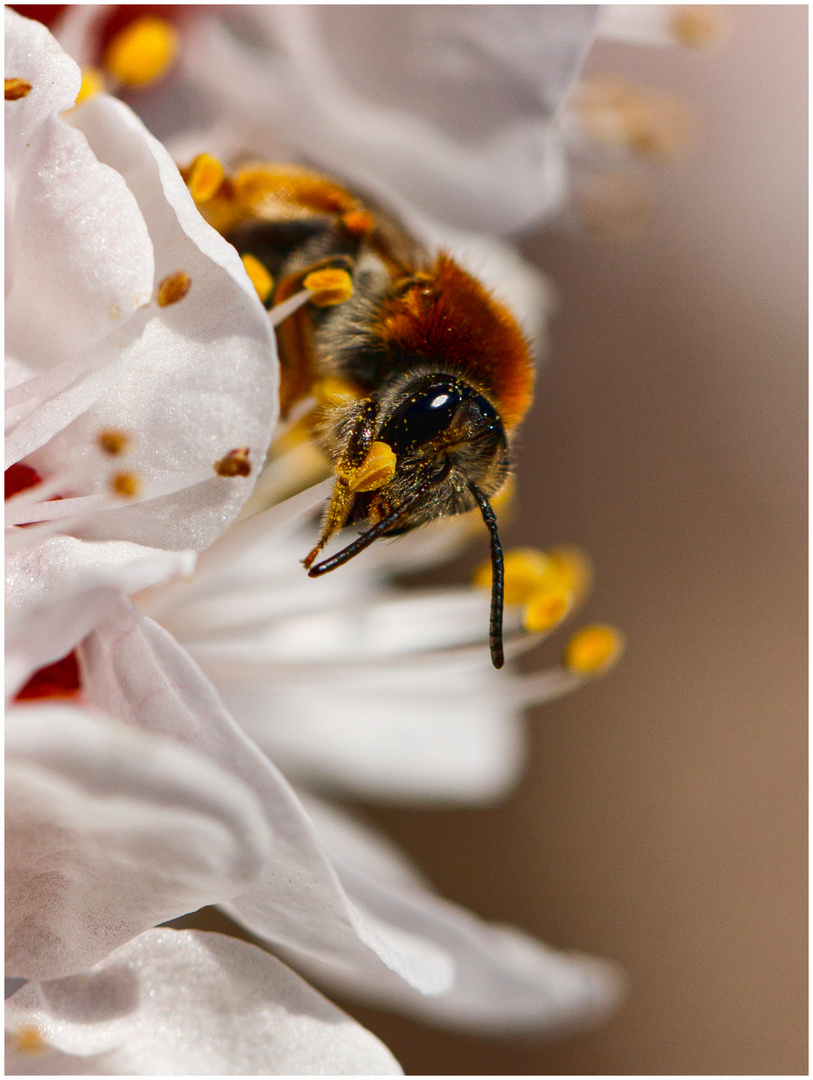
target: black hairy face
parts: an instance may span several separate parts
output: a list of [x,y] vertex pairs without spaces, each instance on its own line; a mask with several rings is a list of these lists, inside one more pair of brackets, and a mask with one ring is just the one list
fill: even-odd
[[474,484],[487,496],[493,495],[500,489],[509,472],[509,458],[504,428],[496,409],[484,395],[464,380],[444,372],[423,377],[404,392],[384,412],[376,438],[392,447],[397,459],[395,474],[390,482],[378,490],[357,495],[352,510],[352,519],[377,521],[411,498],[418,489],[425,489],[420,501],[386,535],[397,535],[435,518],[451,516],[472,509],[477,505],[469,485]]

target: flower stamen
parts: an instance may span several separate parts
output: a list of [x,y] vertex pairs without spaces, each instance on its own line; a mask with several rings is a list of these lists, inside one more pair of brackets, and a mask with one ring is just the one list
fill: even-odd
[[669,21],[669,32],[679,43],[692,48],[705,48],[715,44],[724,36],[726,26],[724,18],[718,9],[711,5],[692,5],[675,9]]
[[221,459],[214,463],[214,471],[218,476],[228,478],[240,476],[245,477],[250,476],[252,469],[249,459],[250,449],[246,447],[232,449]]
[[97,437],[97,444],[99,448],[104,454],[114,457],[125,454],[130,449],[131,441],[127,432],[116,429],[105,429],[100,431]]
[[5,100],[8,101],[20,100],[29,94],[33,86],[28,81],[20,78],[12,77],[14,78],[5,78]]
[[76,106],[104,91],[106,88],[105,78],[103,73],[100,69],[93,67],[87,67],[82,69],[82,77],[80,89],[76,99]]
[[40,1053],[48,1049],[48,1045],[39,1029],[35,1026],[31,1024],[25,1024],[19,1028],[14,1037],[14,1046],[16,1051],[21,1054],[35,1054]]
[[117,472],[112,475],[109,480],[109,488],[112,493],[117,496],[124,499],[130,500],[138,498],[141,492],[143,487],[141,478],[137,472]]
[[320,307],[334,306],[343,303],[353,295],[354,288],[352,278],[348,271],[338,268],[330,267],[313,271],[304,278],[303,285],[312,294],[310,298],[313,304]]
[[572,636],[565,648],[562,659],[563,665],[567,670],[584,675],[596,675],[607,671],[613,666],[622,654],[624,646],[623,636],[616,628],[601,623],[585,627]]
[[127,87],[143,87],[161,79],[171,67],[176,57],[178,46],[178,34],[175,28],[165,20],[152,15],[144,15],[135,19],[115,36],[108,47],[104,57],[104,67],[115,80]]
[[159,307],[167,307],[180,301],[187,295],[191,287],[191,280],[188,274],[181,270],[166,277],[161,281],[156,291],[156,301]]
[[589,137],[602,144],[627,151],[642,157],[659,161],[670,161],[687,146],[693,133],[694,121],[689,109],[679,100],[671,95],[656,93],[622,78],[611,76],[603,76],[582,81],[575,94],[572,105],[580,125]]
[[223,183],[225,172],[223,166],[216,158],[206,153],[201,153],[194,158],[190,165],[180,170],[183,177],[196,204],[200,205],[207,202],[213,198]]
[[261,302],[265,303],[273,290],[273,278],[263,263],[249,252],[241,256],[244,267],[254,287]]

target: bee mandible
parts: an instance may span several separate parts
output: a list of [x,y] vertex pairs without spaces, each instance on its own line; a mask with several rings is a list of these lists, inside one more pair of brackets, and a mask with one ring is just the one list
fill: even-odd
[[[245,259],[255,259],[273,282],[265,302],[270,307],[291,298],[318,272],[349,285],[299,308],[277,328],[282,375],[281,408],[283,417],[323,379],[337,380],[344,392],[325,410],[312,433],[331,461],[336,480],[317,543],[303,561],[312,578],[341,566],[379,538],[399,535],[427,522],[478,508],[490,535],[492,580],[489,641],[493,666],[502,667],[503,557],[492,500],[511,474],[511,439],[531,400],[534,373],[528,343],[510,311],[447,253],[431,254],[392,214],[355,194],[334,180],[298,165],[247,165],[228,177],[200,209]],[[338,553],[317,563],[318,554],[339,530],[352,523],[366,523],[365,531]]]

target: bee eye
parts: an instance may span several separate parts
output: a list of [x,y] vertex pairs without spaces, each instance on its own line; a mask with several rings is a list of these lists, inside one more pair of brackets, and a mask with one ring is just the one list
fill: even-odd
[[440,383],[412,396],[398,408],[380,434],[379,438],[390,446],[399,454],[427,441],[449,427],[458,409],[461,399],[459,391],[450,383]]

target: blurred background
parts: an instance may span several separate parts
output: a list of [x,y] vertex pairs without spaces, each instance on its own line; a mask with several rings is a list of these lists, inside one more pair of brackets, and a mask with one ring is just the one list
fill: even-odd
[[520,448],[518,512],[506,538],[510,544],[579,543],[593,556],[597,577],[585,618],[612,621],[628,635],[628,652],[613,674],[532,714],[529,768],[512,798],[494,809],[429,811],[362,808],[415,858],[443,894],[485,917],[518,925],[557,947],[587,951],[619,961],[630,979],[628,1002],[603,1029],[550,1042],[500,1042],[453,1035],[346,1002],[344,1006],[387,1042],[409,1074],[807,1073],[806,736],[807,10],[806,6],[726,6],[729,34],[711,51],[665,50],[601,42],[591,52],[587,73],[614,72],[681,96],[699,116],[699,135],[687,156],[653,175],[654,214],[644,235],[611,242],[569,233],[531,237],[524,250],[553,280],[560,295],[550,354]]

